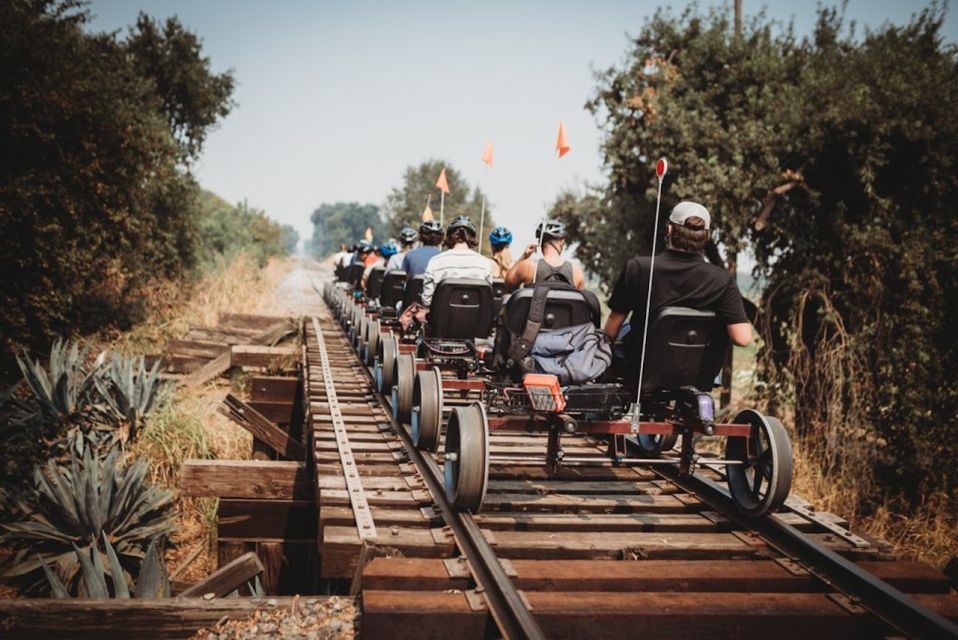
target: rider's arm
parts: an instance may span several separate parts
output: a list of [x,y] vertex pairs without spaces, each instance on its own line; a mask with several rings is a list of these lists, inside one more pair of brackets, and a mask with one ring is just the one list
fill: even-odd
[[625,312],[611,311],[606,321],[604,328],[604,332],[614,341],[618,335],[621,328],[629,313]]
[[585,280],[584,275],[582,270],[578,264],[573,263],[572,267],[573,269],[573,284],[577,290],[583,290],[585,287]]
[[752,340],[752,325],[748,322],[727,325],[727,331],[731,341],[735,345],[741,347],[747,346]]
[[[536,252],[537,245],[534,242],[526,247],[521,257],[509,269],[504,278],[506,289],[511,291],[521,286],[526,283],[534,281],[534,271],[535,265],[529,258]],[[532,271],[532,275],[530,277],[530,271]]]

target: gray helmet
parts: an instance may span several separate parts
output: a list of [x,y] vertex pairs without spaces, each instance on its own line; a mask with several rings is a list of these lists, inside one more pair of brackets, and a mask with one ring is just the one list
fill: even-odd
[[474,236],[478,233],[475,226],[467,216],[457,216],[450,224],[448,228],[450,232],[460,228],[465,228],[468,232],[470,234]]
[[443,231],[442,224],[435,220],[422,221],[418,231],[422,234],[429,234],[442,233]]
[[404,227],[401,231],[399,235],[400,241],[404,244],[411,244],[417,241],[419,237],[418,232],[414,229],[410,227]]
[[[566,227],[564,223],[554,220],[548,220],[543,223],[539,223],[536,228],[535,236],[538,240],[541,234],[544,239],[552,238],[559,239],[565,239],[566,235]],[[543,225],[545,226],[543,235]]]

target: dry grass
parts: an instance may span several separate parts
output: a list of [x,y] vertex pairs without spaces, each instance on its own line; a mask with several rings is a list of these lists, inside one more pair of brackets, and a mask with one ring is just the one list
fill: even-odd
[[[926,496],[922,504],[912,509],[891,497],[869,513],[862,512],[860,506],[871,487],[862,486],[864,474],[860,473],[851,465],[836,469],[825,463],[834,458],[834,452],[823,451],[824,443],[793,441],[795,465],[792,492],[813,503],[817,509],[837,514],[848,520],[853,531],[890,543],[902,557],[923,561],[942,570],[951,558],[958,557],[958,497],[941,494]],[[755,398],[755,357],[758,347],[754,344],[748,348],[735,350],[733,385],[733,408],[737,410],[749,406],[762,406]],[[783,423],[790,424],[789,416],[784,414]],[[902,515],[911,512],[916,515]]]

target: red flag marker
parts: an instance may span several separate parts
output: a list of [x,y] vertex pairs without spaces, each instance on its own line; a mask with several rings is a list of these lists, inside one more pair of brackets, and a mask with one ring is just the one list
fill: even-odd
[[667,172],[668,168],[668,163],[666,157],[661,157],[656,164],[656,174],[660,182],[664,177]]
[[564,124],[561,120],[560,123],[556,145],[556,149],[558,153],[558,157],[561,158],[572,149],[571,148],[568,142]]
[[444,194],[448,194],[450,192],[448,183],[447,181],[445,169],[443,168],[436,182],[435,187],[441,190]]
[[490,169],[493,167],[493,145],[491,141],[489,141],[486,146],[482,158],[482,162],[486,164]]

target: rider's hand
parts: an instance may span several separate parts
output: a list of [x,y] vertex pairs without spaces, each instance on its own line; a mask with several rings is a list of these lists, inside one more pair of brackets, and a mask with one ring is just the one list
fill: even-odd
[[538,245],[535,243],[530,243],[523,252],[522,257],[523,260],[530,258],[536,252]]

